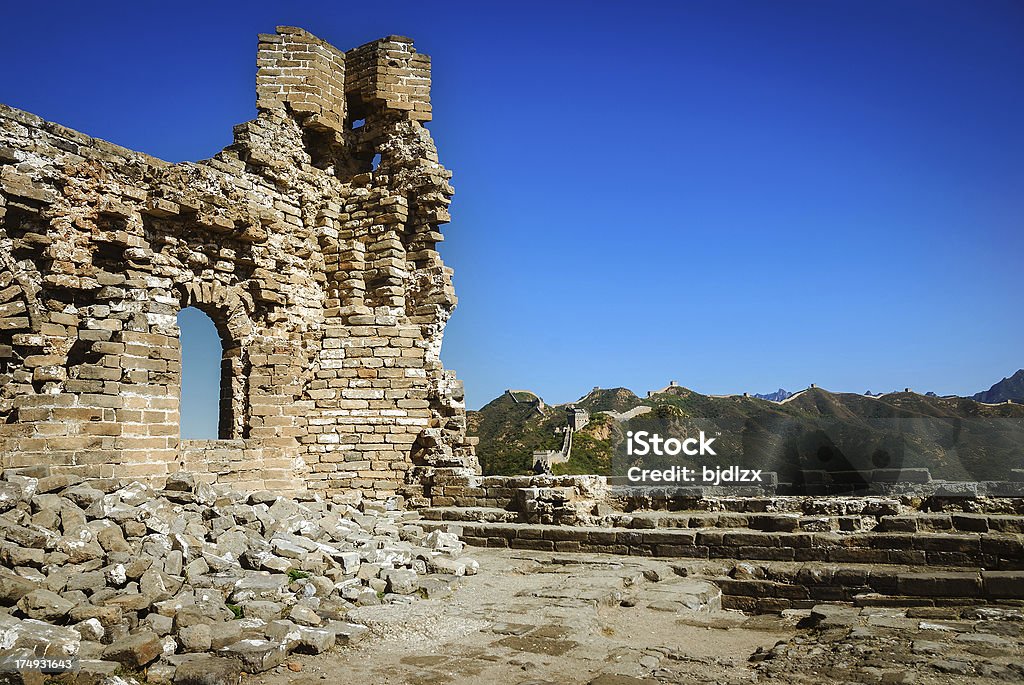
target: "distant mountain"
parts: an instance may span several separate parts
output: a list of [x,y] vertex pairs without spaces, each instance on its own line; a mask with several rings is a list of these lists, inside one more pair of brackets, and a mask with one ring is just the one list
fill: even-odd
[[[893,392],[878,396],[831,392],[813,387],[792,396],[780,389],[790,399],[784,403],[743,396],[705,396],[681,386],[673,386],[642,399],[625,388],[596,389],[572,404],[591,413],[590,423],[575,434],[570,461],[555,465],[555,474],[610,474],[613,456],[628,431],[648,431],[684,437],[700,431],[716,436],[719,463],[778,472],[782,482],[798,482],[804,471],[927,467],[934,478],[952,480],[1004,480],[1012,469],[1024,468],[1024,403],[992,406],[968,398],[927,396],[911,392]],[[518,402],[505,394],[478,410],[468,412],[469,434],[479,437],[477,452],[485,475],[530,474],[533,450],[558,450],[563,442],[567,405],[548,406],[540,412],[533,403]],[[1014,377],[1024,383],[1024,370]]]
[[1024,404],[1024,369],[1020,369],[1009,378],[1005,378],[993,385],[989,390],[977,393],[971,398],[977,401],[990,404],[1002,403],[1008,400]]
[[777,402],[780,402],[792,396],[794,394],[781,388],[775,392],[767,394],[753,394],[755,398]]

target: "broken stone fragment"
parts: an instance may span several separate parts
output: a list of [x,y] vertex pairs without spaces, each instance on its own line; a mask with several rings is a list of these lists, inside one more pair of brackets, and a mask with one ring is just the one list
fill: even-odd
[[216,620],[210,616],[201,608],[195,605],[187,605],[179,608],[174,614],[173,618],[175,631],[180,631],[190,626],[201,624],[209,623]]
[[73,503],[67,500],[62,498],[60,508],[60,527],[66,535],[73,529],[80,526],[85,526],[87,519],[85,511]]
[[449,584],[439,579],[430,577],[420,580],[419,592],[428,599],[434,599],[447,596],[452,593],[452,589]]
[[197,577],[204,575],[210,571],[210,568],[207,562],[203,558],[198,558],[187,564],[183,570],[185,577],[191,581]]
[[117,607],[124,611],[140,611],[147,610],[152,603],[151,599],[146,595],[138,593],[127,592],[122,594],[119,594],[104,601],[105,606]]
[[301,653],[314,654],[318,654],[328,650],[335,646],[337,638],[335,633],[328,629],[300,626],[298,628],[298,640],[295,650]]
[[210,650],[212,643],[212,633],[210,625],[200,623],[182,629],[178,634],[178,639],[184,652],[204,652]]
[[158,661],[158,662],[149,666],[146,670],[146,685],[173,685],[173,680],[176,667],[170,664],[166,664]]
[[41,494],[54,492],[65,488],[70,485],[70,479],[67,475],[61,474],[57,474],[38,479],[36,488],[36,492]]
[[140,592],[150,598],[151,602],[160,601],[171,598],[181,585],[181,581],[173,578],[153,568],[151,568],[144,572],[139,581]]
[[289,580],[286,575],[275,574],[277,575],[257,575],[244,577],[235,582],[232,594],[232,601],[237,604],[248,599],[273,599],[282,596],[288,584]]
[[[122,587],[127,583],[128,579],[126,568],[123,564],[114,564],[103,570],[103,579],[108,584],[117,587]],[[94,590],[99,589],[94,583],[90,583],[87,587]]]
[[240,568],[240,562],[231,554],[220,555],[214,550],[209,551],[204,551],[201,558],[206,562],[211,572],[216,573],[228,572]]
[[332,620],[326,624],[325,629],[332,631],[336,636],[336,643],[340,645],[347,645],[354,644],[362,640],[367,634],[369,630],[366,626],[337,620]]
[[274,539],[272,543],[275,554],[279,556],[294,559],[302,559],[309,551],[300,546],[283,539]]
[[104,492],[86,484],[82,484],[63,490],[61,496],[70,500],[80,508],[85,509],[104,496]]
[[466,576],[467,568],[465,563],[450,558],[446,556],[436,555],[427,559],[427,570],[431,573],[444,574],[456,576]]
[[35,568],[41,567],[45,562],[46,558],[46,554],[43,550],[21,547],[14,545],[2,544],[0,547],[0,563],[9,568],[14,568],[18,566],[31,566]]
[[57,508],[41,508],[31,517],[31,523],[36,526],[47,529],[52,530],[57,528],[59,524],[60,510]]
[[289,620],[278,619],[278,620],[269,621],[265,630],[265,636],[269,639],[286,644],[287,651],[291,652],[298,646],[300,634],[298,625]]
[[24,495],[22,487],[15,483],[9,482],[2,482],[0,485],[0,511],[7,511],[19,503],[22,499]]
[[18,602],[21,598],[39,587],[38,583],[30,581],[7,570],[0,568],[0,604],[7,606],[11,606]]
[[419,586],[418,577],[416,573],[410,569],[402,569],[384,570],[381,575],[386,582],[386,587],[385,591],[391,593],[405,595],[415,592]]
[[55,539],[58,535],[46,529],[32,524],[27,525],[11,525],[0,529],[0,533],[7,540],[20,546],[37,549],[42,549],[48,546],[51,540]]
[[96,533],[96,540],[105,551],[110,552],[125,552],[130,553],[133,551],[131,546],[125,540],[122,529],[117,525],[111,525]]
[[242,615],[248,618],[258,618],[267,621],[271,621],[280,618],[283,609],[281,605],[275,602],[263,600],[252,600],[241,604]]
[[187,660],[178,665],[174,673],[173,681],[174,685],[237,685],[241,680],[242,666],[239,660],[213,656],[199,656]]
[[300,605],[295,605],[289,613],[289,618],[297,624],[308,626],[318,626],[322,623],[322,619],[318,616],[314,610],[308,607]]
[[146,628],[161,637],[168,635],[173,630],[173,618],[156,613],[149,613],[141,622]]
[[277,500],[278,495],[269,491],[263,490],[251,493],[248,498],[249,503],[254,505],[261,504],[271,505]]
[[[110,585],[115,585],[114,581],[119,580],[120,574],[112,570],[113,575],[109,578],[106,574],[107,569],[102,570],[86,571],[70,574],[62,588],[68,591],[80,590],[87,594],[92,595]],[[54,586],[59,584],[58,580],[61,575],[51,572],[47,584],[52,591]],[[125,586],[124,581],[119,586]]]
[[96,535],[87,525],[77,525],[69,528],[65,525],[65,535],[56,542],[56,549],[68,555],[70,563],[77,564],[103,558],[105,551],[96,540]]
[[234,620],[226,622],[219,623],[211,627],[211,650],[217,650],[235,643],[244,638],[250,636],[245,633],[242,621]]
[[164,572],[171,576],[182,576],[183,568],[183,555],[181,551],[173,548],[164,561]]
[[380,564],[365,563],[358,568],[357,575],[358,579],[367,580],[378,577],[383,568]]
[[178,492],[193,492],[196,485],[196,480],[194,475],[189,473],[176,473],[168,476],[164,486],[164,490]]
[[347,574],[357,573],[360,569],[361,561],[359,554],[353,551],[343,551],[338,554],[331,557],[341,564],[343,572]]
[[121,623],[123,615],[122,611],[119,607],[113,606],[98,606],[91,604],[80,604],[72,609],[69,613],[70,620],[74,622],[80,622],[95,618],[107,629],[112,627]]
[[73,603],[52,592],[42,589],[37,589],[24,595],[17,603],[17,608],[25,615],[30,618],[51,622],[56,622],[66,616],[74,606]]
[[117,640],[103,651],[103,659],[117,662],[128,668],[141,668],[158,658],[163,652],[163,646],[159,636],[149,631],[141,631],[123,639]]
[[259,673],[270,669],[282,663],[287,655],[286,645],[279,642],[259,639],[245,639],[220,650],[219,654],[225,657],[235,659],[240,663],[243,671],[250,673]]
[[438,530],[436,530],[426,535],[422,540],[420,544],[424,547],[438,551],[447,552],[456,555],[462,552],[463,544],[456,535]]
[[104,636],[106,631],[98,619],[94,618],[89,618],[70,627],[78,633],[81,639],[87,641],[100,642]]
[[31,650],[34,655],[58,658],[78,656],[81,639],[77,632],[69,628],[55,626],[33,619],[20,620],[5,613],[0,613],[0,643],[4,650],[23,649]]
[[860,610],[851,606],[839,604],[817,604],[811,610],[810,619],[818,626],[824,629],[828,628],[847,627],[856,622],[860,614]]
[[100,659],[82,659],[79,663],[78,680],[83,683],[96,682],[104,683],[114,676],[121,667],[117,662],[98,660]]

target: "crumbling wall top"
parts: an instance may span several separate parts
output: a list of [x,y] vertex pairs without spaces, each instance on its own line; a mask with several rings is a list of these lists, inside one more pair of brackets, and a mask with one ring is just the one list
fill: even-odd
[[279,25],[275,34],[260,34],[258,51],[257,106],[261,111],[286,110],[301,117],[308,125],[342,131],[355,120],[390,112],[412,120],[425,121],[430,120],[430,58],[415,51],[411,38],[394,35],[366,43],[345,53],[301,28]]

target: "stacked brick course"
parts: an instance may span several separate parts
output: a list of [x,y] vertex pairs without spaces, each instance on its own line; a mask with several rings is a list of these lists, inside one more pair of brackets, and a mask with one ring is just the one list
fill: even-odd
[[[236,127],[234,145],[204,162],[172,164],[61,127],[24,112],[0,106],[0,467],[45,464],[78,475],[159,480],[183,468],[207,473],[207,479],[285,491],[357,492],[378,499],[397,494],[418,497],[435,471],[470,474],[479,470],[466,429],[461,384],[438,360],[444,327],[456,303],[449,270],[435,249],[452,191],[424,122],[429,119],[429,61],[405,38],[389,37],[344,53],[299,28],[280,27],[276,34],[259,36],[257,119]],[[181,356],[176,314],[189,305],[205,311],[216,324],[224,345],[219,442],[182,444],[179,438]],[[352,128],[355,114],[366,123]]]
[[367,44],[348,53],[345,58],[349,76],[346,80],[346,91],[353,100],[357,114],[362,115],[369,109],[380,107],[408,112],[409,118],[419,121],[431,120],[430,91],[430,57],[414,51],[412,40],[399,36],[390,36],[382,40]]

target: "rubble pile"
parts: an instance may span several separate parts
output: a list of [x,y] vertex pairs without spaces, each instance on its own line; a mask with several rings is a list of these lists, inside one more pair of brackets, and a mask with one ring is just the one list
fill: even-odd
[[241,672],[261,672],[282,664],[290,652],[317,653],[358,640],[368,629],[345,618],[354,607],[383,603],[404,603],[446,595],[462,576],[475,574],[478,562],[462,555],[463,545],[454,533],[426,532],[415,523],[416,513],[368,500],[356,507],[336,501],[290,499],[265,490],[245,495],[197,482],[190,474],[171,475],[161,491],[142,483],[121,484],[115,480],[82,481],[25,468],[19,475],[7,470],[0,481],[0,637],[5,671],[18,659],[75,660],[78,677],[144,672],[150,683],[210,684],[236,682]]
[[822,603],[807,611],[785,611],[782,616],[801,617],[801,632],[787,640],[781,640],[771,649],[758,649],[750,658],[759,680],[812,685],[824,682],[938,685],[960,682],[985,683],[1020,682],[1024,676],[1024,612],[1020,606],[858,607],[834,603]]

